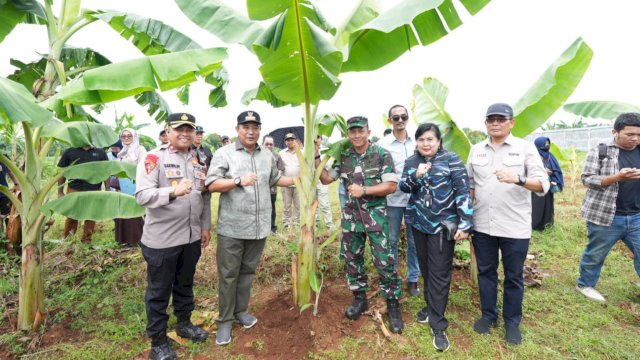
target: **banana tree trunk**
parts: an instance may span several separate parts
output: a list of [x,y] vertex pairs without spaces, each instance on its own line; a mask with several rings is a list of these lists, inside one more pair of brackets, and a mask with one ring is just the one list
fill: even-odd
[[39,217],[33,224],[24,224],[23,231],[22,263],[20,277],[19,302],[19,310],[17,326],[19,330],[36,331],[45,318],[44,297],[44,280],[42,270],[42,233],[43,217]]

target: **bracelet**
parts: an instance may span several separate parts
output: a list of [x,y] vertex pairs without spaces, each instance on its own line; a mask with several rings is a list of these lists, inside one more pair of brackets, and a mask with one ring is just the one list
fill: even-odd
[[319,155],[317,155],[313,158],[316,160],[320,160],[321,156]]
[[367,194],[367,190],[365,186],[363,186],[363,196],[366,196]]

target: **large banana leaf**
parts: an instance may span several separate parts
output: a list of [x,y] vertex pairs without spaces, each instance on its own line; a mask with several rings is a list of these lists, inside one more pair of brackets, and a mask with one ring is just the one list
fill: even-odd
[[66,179],[77,179],[86,181],[92,184],[97,184],[106,180],[112,175],[120,177],[126,177],[134,180],[136,176],[136,165],[131,163],[126,163],[119,161],[96,161],[71,166],[64,168],[63,173]]
[[166,122],[169,114],[171,113],[170,107],[160,94],[154,91],[146,91],[135,95],[135,100],[139,105],[147,107],[147,112],[150,116],[154,117],[157,123]]
[[340,114],[334,113],[328,113],[320,116],[316,122],[318,129],[317,134],[328,137],[332,135],[334,128],[337,127],[341,135],[345,138],[347,137],[347,133],[346,120]]
[[103,124],[84,121],[64,122],[55,119],[46,123],[41,132],[41,136],[47,138],[54,138],[58,140],[69,144],[73,147],[79,147],[89,145],[100,148],[105,148],[116,142],[118,138],[111,127]]
[[[342,68],[342,72],[375,70],[391,62],[415,46],[420,44],[424,46],[437,41],[462,24],[452,0],[404,0],[388,11],[383,13],[358,29],[350,34],[348,57]],[[460,2],[471,14],[475,14],[491,0],[468,0]]]
[[260,0],[247,0],[247,4],[248,14],[251,19],[258,20],[264,20],[272,18],[283,12],[285,9],[289,8],[291,4],[291,0],[272,0],[268,1]]
[[13,124],[20,122],[25,122],[30,123],[36,127],[46,123],[53,118],[53,114],[47,110],[38,105],[36,100],[29,91],[20,84],[5,78],[0,77],[0,116],[3,120]]
[[[62,50],[59,59],[64,66],[65,73],[71,80],[80,74],[77,70],[85,70],[106,65],[112,62],[101,54],[89,48],[78,48],[66,47]],[[44,74],[48,60],[47,59],[47,54],[44,54],[42,58],[35,62],[25,64],[15,59],[10,60],[11,65],[15,66],[18,69],[12,74],[7,77],[22,84],[31,92],[34,84],[37,80],[41,79]]]
[[300,104],[291,104],[278,99],[264,82],[260,82],[259,86],[255,88],[245,91],[241,98],[241,102],[245,105],[249,105],[253,100],[261,100],[266,102],[275,108],[281,107],[289,105],[296,106]]
[[331,99],[341,83],[338,77],[342,61],[342,54],[333,44],[329,34],[330,28],[318,14],[312,4],[305,0],[296,0],[291,2],[291,6],[281,14],[278,18],[255,42],[253,48],[261,63],[260,71],[266,84],[277,98],[288,103],[299,103],[316,104],[321,100]]
[[[232,44],[237,43],[242,44],[250,50],[253,43],[262,32],[263,30],[260,24],[251,20],[244,15],[236,11],[229,6],[218,0],[176,0],[177,4],[186,16],[197,25],[213,34],[226,43]],[[262,1],[266,4],[270,1]]]
[[91,191],[89,192],[75,192],[49,202],[42,207],[41,211],[48,217],[56,213],[78,220],[90,220],[99,221],[110,220],[116,218],[133,218],[143,216],[146,210],[137,204],[134,197],[130,195],[123,194],[119,192],[101,191]]
[[35,0],[0,0],[0,43],[14,29],[17,24],[22,23],[27,23],[31,24],[38,23],[43,23],[46,18],[44,9],[40,3]]
[[594,118],[598,118],[610,120],[614,120],[619,114],[627,112],[640,112],[640,106],[621,102],[609,101],[589,101],[585,102],[582,102],[566,104],[563,106],[563,110],[580,116]]
[[457,154],[464,162],[467,159],[471,146],[470,142],[463,131],[459,128],[445,109],[445,105],[448,94],[448,88],[436,79],[427,77],[423,82],[423,86],[415,85],[413,90],[414,102],[414,117],[416,124],[428,122],[437,124],[442,134],[442,143],[444,148]]
[[546,122],[551,115],[557,111],[576,88],[588,68],[593,55],[593,50],[579,37],[544,73],[534,84],[514,105],[514,112],[516,121],[512,131],[515,136],[523,137],[529,134]]
[[343,49],[348,44],[350,35],[362,26],[378,16],[380,11],[380,0],[360,0],[357,4],[351,11],[350,15],[345,22],[345,24],[339,27],[338,30],[335,43],[338,48]]
[[175,52],[192,49],[200,49],[201,47],[191,39],[163,22],[156,20],[142,17],[138,15],[112,11],[113,12],[100,12],[90,13],[88,16],[104,21],[126,39],[131,41],[137,48],[147,56],[171,52]]
[[224,107],[227,105],[226,94],[226,89],[228,85],[229,81],[229,75],[227,71],[224,67],[221,67],[205,78],[205,82],[215,87],[210,91],[208,99],[209,101],[209,106],[217,108]]
[[48,107],[53,106],[53,102],[61,100],[67,103],[87,105],[118,100],[147,91],[159,89],[164,91],[181,86],[196,80],[196,75],[206,76],[221,67],[222,62],[227,56],[227,49],[219,48],[189,50],[146,57],[108,65],[85,72],[83,77],[62,88],[58,94],[45,102]]

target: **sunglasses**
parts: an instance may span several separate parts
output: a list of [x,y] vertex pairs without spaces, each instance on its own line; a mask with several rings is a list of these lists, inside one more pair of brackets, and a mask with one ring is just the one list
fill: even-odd
[[404,114],[400,115],[393,115],[391,118],[392,120],[397,122],[397,121],[401,120],[403,121],[407,121],[409,117],[408,116],[407,114]]
[[490,117],[492,118],[488,118],[484,121],[488,124],[491,124],[496,123],[503,124],[510,120],[511,120],[511,118],[501,117]]

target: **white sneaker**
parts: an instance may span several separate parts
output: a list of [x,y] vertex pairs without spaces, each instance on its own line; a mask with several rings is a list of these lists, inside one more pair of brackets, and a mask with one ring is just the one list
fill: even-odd
[[592,287],[579,287],[578,285],[577,290],[581,293],[586,297],[594,301],[602,303],[606,302],[606,301],[602,294],[600,294],[597,290]]

